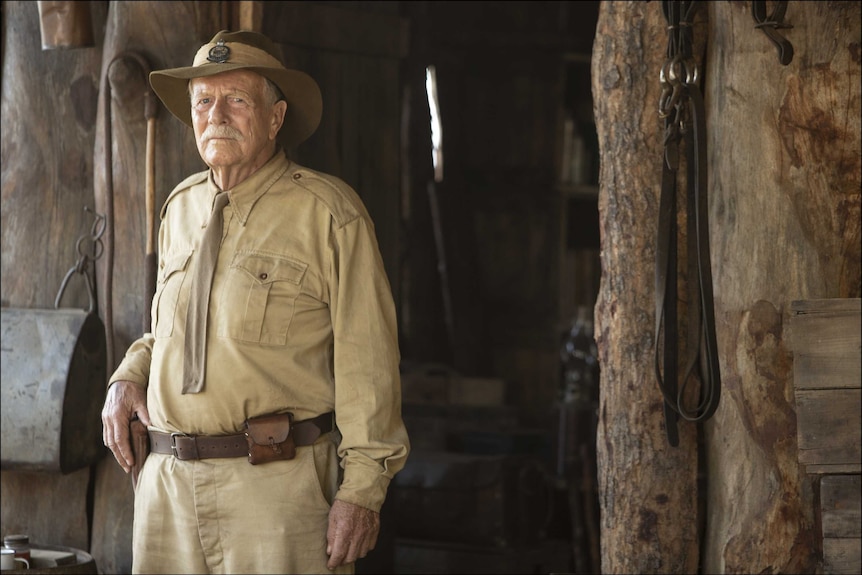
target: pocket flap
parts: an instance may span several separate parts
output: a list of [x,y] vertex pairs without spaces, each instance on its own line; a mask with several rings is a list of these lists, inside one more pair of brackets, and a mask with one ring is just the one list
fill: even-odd
[[168,256],[160,262],[161,274],[163,281],[172,274],[178,271],[185,269],[193,252],[191,251],[181,253]]
[[264,284],[280,281],[286,281],[299,285],[307,268],[307,264],[281,256],[258,254],[241,253],[236,256],[232,267],[243,270],[258,282]]
[[248,419],[246,423],[246,433],[256,444],[261,445],[279,444],[287,440],[290,430],[293,417],[292,412],[272,415],[262,416]]

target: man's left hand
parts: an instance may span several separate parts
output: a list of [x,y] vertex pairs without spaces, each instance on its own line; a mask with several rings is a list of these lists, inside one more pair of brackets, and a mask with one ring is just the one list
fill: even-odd
[[326,567],[333,569],[344,564],[353,563],[358,559],[363,558],[375,547],[380,527],[379,513],[363,507],[335,499],[329,514],[329,524],[327,534],[327,553],[330,557]]

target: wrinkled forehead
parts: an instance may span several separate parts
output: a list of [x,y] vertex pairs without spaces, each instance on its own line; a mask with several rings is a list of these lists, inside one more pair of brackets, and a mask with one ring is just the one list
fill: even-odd
[[193,78],[189,80],[189,93],[192,94],[204,91],[222,90],[223,91],[241,91],[253,94],[260,94],[265,86],[265,79],[262,75],[250,70],[241,69],[229,71],[208,76]]

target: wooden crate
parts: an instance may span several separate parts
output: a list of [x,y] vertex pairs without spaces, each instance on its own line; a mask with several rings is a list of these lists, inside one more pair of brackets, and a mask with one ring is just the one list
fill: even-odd
[[860,475],[827,475],[821,478],[821,518],[823,537],[824,573],[850,574],[862,572],[862,555],[860,555],[860,540],[862,536],[862,496],[860,496]]
[[822,528],[822,572],[832,574],[862,573],[862,531],[860,527],[862,500],[860,495],[862,420],[860,413],[862,395],[862,307],[858,298],[796,301],[792,304],[793,315],[791,321],[794,358],[794,384],[797,418],[798,458],[808,474],[820,474],[820,516]]
[[791,320],[794,361],[794,386],[796,401],[799,462],[805,466],[807,473],[860,473],[862,469],[862,453],[859,448],[862,437],[862,420],[859,415],[862,404],[862,316],[859,298],[795,301],[792,305],[793,315]]

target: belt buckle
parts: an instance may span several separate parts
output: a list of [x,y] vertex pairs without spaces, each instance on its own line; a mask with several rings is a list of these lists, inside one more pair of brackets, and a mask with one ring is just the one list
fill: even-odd
[[183,460],[179,453],[176,443],[176,437],[194,437],[185,433],[179,432],[172,432],[170,435],[170,446],[172,455],[178,459]]

